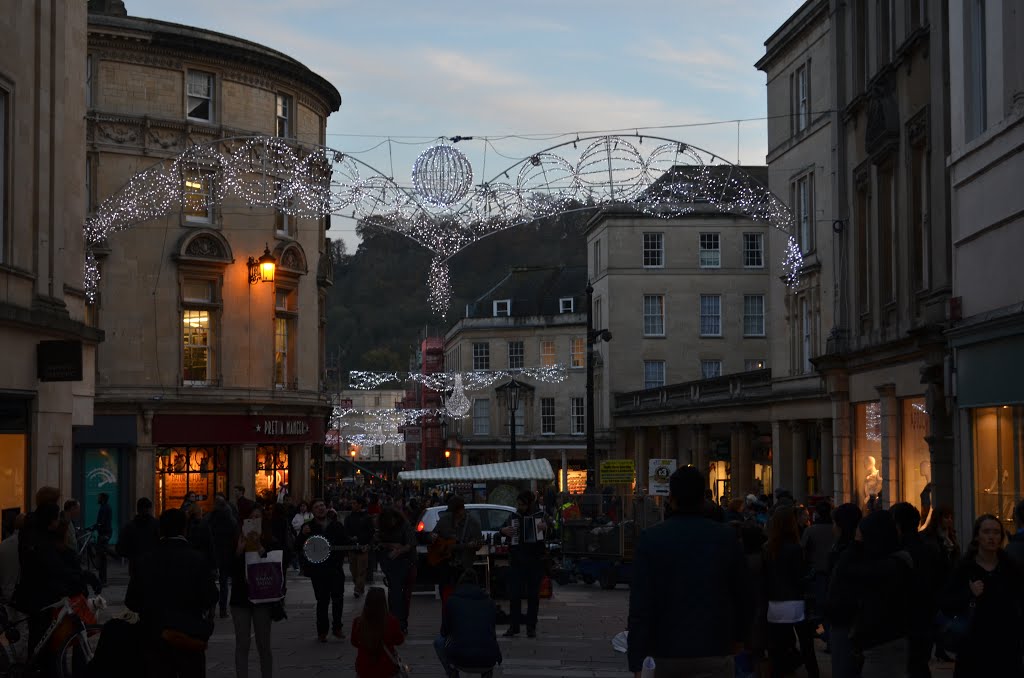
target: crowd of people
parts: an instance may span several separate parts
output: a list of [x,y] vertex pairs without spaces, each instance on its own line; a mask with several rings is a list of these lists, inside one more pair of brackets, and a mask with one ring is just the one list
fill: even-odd
[[639,677],[649,656],[657,677],[676,676],[792,675],[801,666],[810,678],[820,675],[815,643],[827,653],[835,678],[928,677],[931,659],[955,661],[954,676],[1023,676],[1024,663],[1024,500],[1015,507],[1016,532],[1008,538],[1003,523],[993,515],[978,516],[967,544],[961,545],[950,509],[936,508],[923,517],[917,507],[903,501],[885,509],[864,510],[851,502],[834,507],[826,500],[810,508],[797,504],[790,493],[777,490],[773,498],[751,496],[722,508],[708,501],[704,476],[690,466],[672,474],[667,520],[643,533],[637,547],[630,595],[628,649],[629,669]]

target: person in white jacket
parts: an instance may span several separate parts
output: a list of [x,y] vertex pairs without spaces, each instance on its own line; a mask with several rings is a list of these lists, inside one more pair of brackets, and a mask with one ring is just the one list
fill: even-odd
[[292,528],[296,535],[300,532],[301,528],[307,523],[313,520],[313,515],[309,510],[308,504],[304,501],[299,503],[298,511],[293,518],[291,524]]

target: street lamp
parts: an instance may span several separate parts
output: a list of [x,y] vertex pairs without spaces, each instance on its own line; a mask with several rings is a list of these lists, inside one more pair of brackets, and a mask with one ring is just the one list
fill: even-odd
[[439,420],[439,426],[442,440],[441,447],[444,451],[444,455],[446,460],[446,466],[448,465],[447,461],[450,457],[450,451],[448,447],[447,427],[448,429],[447,419],[442,415]]
[[257,260],[250,256],[247,263],[250,284],[254,284],[257,282],[274,282],[277,259],[271,254],[268,243],[266,244],[264,254]]
[[599,340],[607,342],[611,341],[612,335],[610,331],[606,329],[595,330],[593,326],[593,287],[589,285],[585,289],[586,296],[587,341],[586,364],[586,452],[587,469],[586,490],[590,492],[596,490],[597,471],[596,466],[596,447],[594,425],[595,416],[594,397],[594,373],[593,362],[594,344]]
[[516,415],[519,405],[521,386],[513,377],[506,387],[508,404],[510,433],[510,461],[516,461]]

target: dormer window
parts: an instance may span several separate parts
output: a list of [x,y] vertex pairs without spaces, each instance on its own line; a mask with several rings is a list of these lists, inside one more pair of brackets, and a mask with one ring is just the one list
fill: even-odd
[[507,300],[493,300],[493,317],[506,316],[510,316],[511,304],[511,300],[505,299]]
[[569,297],[567,298],[561,298],[559,301],[560,313],[574,313],[574,298]]

